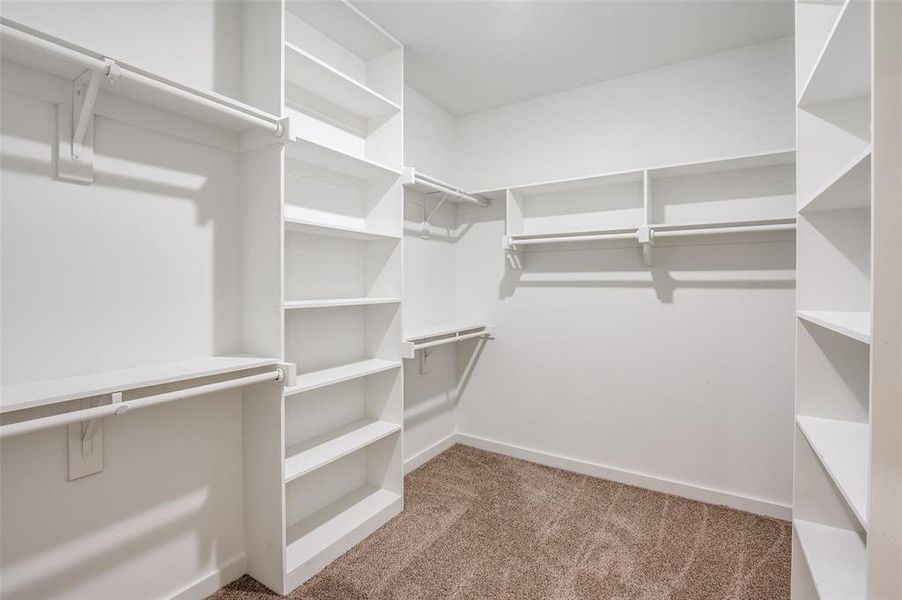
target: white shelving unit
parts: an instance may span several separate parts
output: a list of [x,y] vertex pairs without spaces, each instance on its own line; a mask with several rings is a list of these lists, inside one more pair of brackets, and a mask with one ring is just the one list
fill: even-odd
[[[795,229],[795,150],[780,150],[743,156],[722,158],[683,164],[652,167],[639,170],[506,188],[507,208],[505,246],[512,255],[511,264],[517,268],[522,264],[521,251],[549,246],[576,248],[587,242],[600,243],[608,246],[641,245],[647,264],[651,263],[651,247],[679,243],[675,238],[727,237],[727,241],[737,235],[782,235]],[[480,193],[487,198],[498,198],[498,190]]]
[[[875,235],[880,225],[891,231],[899,223],[898,183],[893,193],[890,182],[898,181],[898,139],[884,146],[890,153],[883,157],[872,131],[891,135],[891,127],[877,127],[880,117],[899,124],[899,93],[885,90],[887,101],[878,101],[873,70],[887,60],[897,77],[900,64],[898,45],[899,7],[866,0],[816,2],[796,1],[798,182],[797,289],[797,362],[792,591],[793,599],[894,597],[902,592],[898,577],[899,551],[884,542],[898,534],[900,503],[884,479],[900,458],[883,440],[898,439],[898,419],[875,417],[880,412],[898,415],[898,394],[887,393],[886,381],[898,381],[900,364],[891,344],[877,342],[880,335],[895,335],[877,323],[899,323],[898,278],[898,252],[891,249],[897,234]],[[883,39],[895,39],[896,49],[875,47],[872,34],[883,25],[896,30]],[[883,9],[896,14],[885,22],[876,14]],[[873,486],[885,486],[876,494]],[[890,573],[885,567],[895,561]]]
[[288,123],[287,142],[277,154],[266,158],[266,185],[278,202],[274,220],[263,215],[280,270],[266,284],[279,295],[279,311],[269,335],[298,368],[297,380],[285,387],[278,405],[246,422],[246,441],[259,451],[251,464],[266,477],[265,486],[257,482],[252,492],[260,520],[249,534],[248,568],[251,575],[278,593],[287,594],[403,509],[402,425],[403,393],[401,310],[402,240],[403,236],[402,135],[403,47],[348,3],[288,1],[284,3],[250,3],[246,19],[258,23],[256,52],[265,52],[273,68],[261,83],[271,101],[277,100]]

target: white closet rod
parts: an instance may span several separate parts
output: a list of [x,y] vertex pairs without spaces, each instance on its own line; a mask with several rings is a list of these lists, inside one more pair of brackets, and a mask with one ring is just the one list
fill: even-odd
[[[797,229],[795,223],[791,222],[771,223],[730,225],[725,223],[719,223],[681,226],[670,229],[658,230],[657,226],[649,226],[655,239],[670,237],[731,233],[778,231],[788,231]],[[555,243],[578,242],[625,239],[637,240],[639,235],[635,232],[617,232],[619,233],[576,235],[528,239],[513,239],[509,242],[511,246],[532,245]]]
[[[281,382],[285,376],[282,369],[265,373],[248,376],[177,391],[160,394],[123,402],[114,402],[110,404],[0,426],[0,439],[104,417],[122,415],[128,411],[135,410],[168,402],[265,382]],[[118,394],[113,394],[114,401]]]
[[782,224],[752,225],[695,228],[679,229],[660,231],[654,231],[654,239],[660,238],[699,235],[730,233],[736,233],[778,231],[789,231],[797,229],[795,223],[784,223]]
[[86,69],[99,72],[105,76],[112,75],[111,70],[115,69],[117,77],[191,102],[206,109],[217,111],[243,121],[250,125],[270,130],[277,136],[283,134],[283,124],[250,113],[244,108],[224,97],[215,98],[194,90],[186,89],[178,84],[155,75],[142,73],[132,68],[67,47],[59,43],[18,29],[4,18],[2,24],[2,36],[18,44],[80,66]]
[[576,235],[555,237],[528,239],[517,240],[512,238],[509,243],[514,246],[525,245],[533,245],[553,243],[579,242],[604,240],[633,239],[637,237],[635,232],[625,232],[623,233],[597,234],[583,235]]
[[488,201],[474,196],[441,181],[414,171],[413,176],[414,182],[423,185],[436,191],[454,196],[457,201],[462,201],[478,205],[484,207],[488,207]]
[[463,335],[450,337],[430,342],[425,342],[413,345],[413,350],[418,350],[432,347],[461,341],[473,338],[482,337],[489,337],[492,332],[485,331],[481,331]]

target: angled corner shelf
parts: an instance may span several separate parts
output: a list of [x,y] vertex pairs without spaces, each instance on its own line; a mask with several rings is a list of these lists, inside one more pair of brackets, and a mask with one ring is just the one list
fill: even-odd
[[795,419],[804,436],[854,514],[865,529],[867,525],[868,462],[869,426],[864,423],[804,416],[799,416]]
[[840,12],[805,85],[797,102],[801,107],[865,95],[870,92],[870,2],[856,0],[845,0]]
[[298,374],[296,380],[296,384],[285,388],[284,393],[286,397],[310,391],[324,387],[399,368],[402,362],[382,359],[366,359],[358,361],[324,369]]
[[361,419],[340,428],[287,448],[285,459],[285,483],[290,482],[311,472],[372,444],[401,430],[401,426],[392,422],[370,419]]
[[871,146],[869,145],[857,154],[827,182],[810,197],[802,201],[798,212],[808,212],[865,208],[870,206],[870,180]]
[[793,522],[793,528],[798,538],[813,581],[821,599],[842,599],[865,598],[866,550],[865,542],[857,532],[828,526],[796,518]]
[[383,117],[397,113],[402,109],[399,105],[291,43],[286,41],[285,46],[285,63],[286,81],[301,90],[323,99],[363,119]]
[[183,361],[163,363],[133,368],[18,384],[4,385],[1,393],[0,413],[28,409],[72,400],[161,385],[277,365],[281,359],[236,355],[210,357]]
[[798,317],[806,321],[866,344],[871,344],[871,315],[867,312],[835,311],[798,311]]
[[285,301],[284,306],[285,310],[328,308],[358,306],[376,305],[385,304],[397,304],[401,302],[401,299],[397,297],[355,297],[353,298],[343,298]]

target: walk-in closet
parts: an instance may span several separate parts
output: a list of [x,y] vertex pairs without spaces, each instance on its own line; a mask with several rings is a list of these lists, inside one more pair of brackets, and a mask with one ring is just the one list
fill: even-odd
[[0,598],[12,600],[461,600],[902,600],[902,0],[2,0],[0,21]]

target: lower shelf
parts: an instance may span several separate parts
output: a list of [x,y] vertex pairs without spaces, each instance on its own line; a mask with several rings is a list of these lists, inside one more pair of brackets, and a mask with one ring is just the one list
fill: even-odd
[[343,427],[286,449],[285,466],[285,483],[289,482],[314,470],[320,468],[401,430],[401,426],[391,422],[368,419],[362,419]]
[[290,582],[288,589],[292,589],[304,581],[401,512],[403,500],[399,494],[369,485],[364,485],[319,511],[287,528],[286,566]]
[[823,525],[803,520],[793,520],[793,527],[803,551],[812,578],[821,600],[844,600],[856,598],[865,598],[866,554],[865,542],[857,532]]
[[866,528],[867,516],[866,512],[868,488],[868,450],[869,428],[866,424],[840,420],[801,416],[797,416],[797,422],[806,439],[861,524]]

